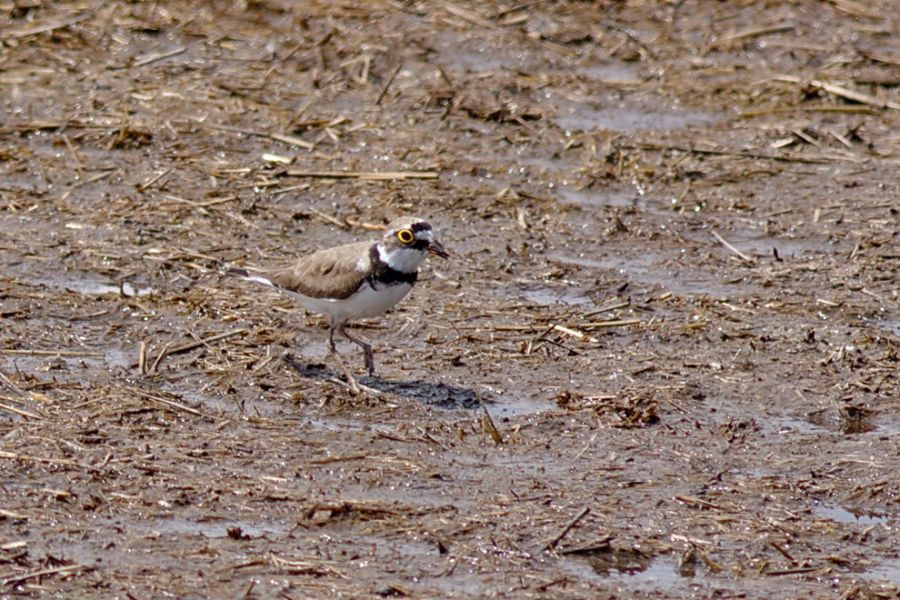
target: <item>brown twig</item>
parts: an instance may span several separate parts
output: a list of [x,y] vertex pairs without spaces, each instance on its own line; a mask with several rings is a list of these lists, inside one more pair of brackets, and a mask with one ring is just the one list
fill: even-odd
[[46,464],[60,465],[80,468],[96,472],[101,472],[98,468],[68,459],[56,459],[33,456],[4,451],[0,451],[0,459],[19,460],[30,462],[36,462]]
[[139,354],[137,364],[139,374],[143,375],[147,373],[146,364],[146,354],[147,346],[146,342],[142,341],[139,344]]
[[738,115],[742,118],[750,118],[774,114],[798,112],[823,112],[851,114],[874,114],[873,108],[867,106],[853,105],[815,105],[813,106],[800,106],[774,107],[756,110],[751,110],[741,111]]
[[403,66],[402,61],[395,69],[383,87],[375,103],[376,105],[380,105],[384,97],[397,76],[400,72]]
[[137,187],[138,190],[143,191],[147,189],[161,179],[173,171],[175,168],[171,167],[161,171],[143,183],[139,184]]
[[439,174],[435,171],[404,171],[382,172],[337,171],[320,171],[288,170],[286,174],[292,177],[301,177],[335,179],[352,179],[385,181],[390,180],[419,179],[437,179]]
[[17,349],[0,349],[0,354],[22,356],[48,356],[71,357],[103,357],[102,353],[94,351],[80,350],[39,350]]
[[442,8],[447,12],[454,16],[458,17],[473,24],[477,25],[486,29],[496,29],[496,25],[474,12],[451,4],[445,4]]
[[11,39],[22,38],[49,32],[68,27],[90,18],[93,15],[87,14],[66,21],[53,23],[29,29],[24,29],[4,32],[2,37],[6,39]]
[[694,497],[678,495],[674,497],[675,500],[684,504],[693,505],[704,508],[708,508],[718,510],[725,510],[722,506]]
[[[245,333],[249,330],[245,328],[241,328],[197,340],[193,342],[187,343],[171,348],[164,348],[153,364],[151,371],[156,369],[163,357],[184,353],[205,345]],[[143,357],[144,364],[146,367],[146,350],[141,353]],[[132,367],[139,367],[141,363],[139,359],[139,362],[132,365]],[[142,367],[141,372],[146,372]]]
[[62,574],[88,570],[93,570],[93,567],[79,564],[61,566],[31,571],[18,574],[7,576],[0,580],[0,586],[5,586],[17,584],[33,578],[56,574]]
[[807,80],[794,76],[785,75],[776,77],[775,81],[780,81],[808,85],[844,99],[881,108],[887,108],[895,110],[900,110],[900,103],[882,99],[835,84],[815,79]]
[[630,305],[630,299],[621,300],[615,301],[610,304],[605,305],[600,308],[581,315],[582,318],[586,318],[594,316],[601,314],[605,312],[610,312],[617,309],[626,307]]
[[580,340],[586,340],[590,342],[597,342],[597,339],[582,332],[559,324],[555,324],[551,329],[568,336],[574,337]]
[[554,547],[586,516],[591,512],[591,507],[587,506],[579,512],[573,519],[571,519],[559,533],[548,541],[540,550],[547,550]]
[[483,430],[490,435],[495,444],[499,445],[503,444],[504,441],[502,436],[495,424],[486,406],[481,398],[478,399],[483,412],[481,422]]
[[[0,402],[0,409],[25,417],[30,418],[36,420],[40,420],[44,418],[43,416],[32,413],[23,409],[17,408],[5,403]],[[0,396],[0,399],[8,400],[12,400],[4,397]]]
[[159,365],[168,352],[171,345],[171,343],[166,343],[151,366],[149,370],[150,373],[154,373],[157,372]]
[[581,329],[589,329],[587,330],[614,327],[636,325],[642,323],[641,319],[635,318],[630,319],[617,319],[583,323],[576,325]]
[[818,567],[804,567],[798,568],[764,572],[763,574],[767,576],[781,576],[801,574],[809,573],[821,570],[824,568],[820,566]]
[[163,52],[149,54],[139,58],[130,66],[133,68],[141,67],[168,58],[176,56],[186,51],[187,47],[178,47],[171,50]]
[[636,144],[624,146],[623,147],[651,150],[670,150],[700,154],[723,156],[732,156],[742,158],[811,164],[827,164],[834,161],[824,158],[813,158],[789,156],[764,154],[755,152],[723,150],[708,148],[700,148],[675,144],[666,144],[650,142],[640,142]]
[[586,546],[562,550],[559,553],[563,555],[584,554],[591,554],[600,551],[608,550],[610,547],[610,543],[613,539],[613,535],[607,535]]
[[771,547],[777,551],[789,561],[794,566],[798,565],[798,561],[785,549],[779,544],[769,539],[768,543]]
[[494,20],[498,20],[511,13],[521,11],[547,1],[548,0],[534,0],[522,3],[506,9],[498,11],[490,16],[490,19]]
[[307,149],[313,149],[315,144],[290,135],[276,133],[272,133],[229,126],[223,125],[209,124],[201,123],[202,127],[215,130],[241,134],[256,137],[263,137],[268,138],[285,143],[298,146]]
[[139,389],[129,387],[128,390],[140,396],[141,397],[173,409],[179,410],[197,416],[211,418],[200,411],[178,402],[161,397]]
[[710,231],[714,237],[726,248],[735,254],[744,261],[749,264],[755,264],[757,260],[745,254],[731,244],[726,240],[719,234],[714,230]]
[[23,397],[27,397],[26,392],[21,389],[14,383],[4,374],[0,371],[0,382],[7,386],[10,390]]
[[780,33],[793,30],[796,26],[791,23],[784,23],[784,24],[752,28],[724,35],[714,40],[711,46],[713,48],[720,45],[750,38],[763,36],[775,33]]
[[314,208],[310,208],[310,212],[311,212],[323,220],[344,230],[349,229],[348,224],[339,220],[338,219],[320,211]]

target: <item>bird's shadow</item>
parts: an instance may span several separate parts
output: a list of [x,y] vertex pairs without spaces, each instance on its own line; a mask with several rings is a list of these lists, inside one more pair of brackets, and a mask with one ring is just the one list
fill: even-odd
[[[365,376],[357,378],[357,382],[362,386],[384,393],[388,393],[442,409],[476,409],[485,404],[491,404],[490,400],[481,398],[473,389],[450,385],[440,382],[431,382],[422,380],[400,381],[387,380],[377,376]],[[283,359],[285,363],[303,377],[324,381],[339,381],[346,384],[346,375],[322,363],[308,363],[298,359],[292,355],[285,355]]]

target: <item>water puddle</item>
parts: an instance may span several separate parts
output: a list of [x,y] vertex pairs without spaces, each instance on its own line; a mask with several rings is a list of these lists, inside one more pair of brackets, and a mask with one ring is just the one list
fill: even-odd
[[874,566],[865,570],[863,576],[867,579],[874,581],[886,581],[900,587],[900,558],[893,558],[885,560]]
[[47,268],[42,262],[22,261],[17,261],[13,264],[8,265],[6,274],[15,276],[20,282],[30,285],[42,286],[56,290],[66,291],[87,296],[96,296],[113,295],[123,297],[144,297],[156,293],[157,290],[151,287],[142,287],[127,281],[117,282],[104,281],[92,278],[90,273],[76,273],[72,272],[61,276],[39,277],[33,277],[33,274],[42,272]]
[[882,329],[895,336],[900,337],[900,320],[895,320],[893,321],[884,321],[880,324]]
[[520,293],[522,298],[535,305],[542,306],[549,306],[562,304],[569,306],[578,306],[593,305],[593,301],[582,292],[576,288],[565,288],[557,289],[547,287],[524,290]]
[[[435,590],[443,597],[447,598],[458,597],[468,598],[487,597],[490,591],[494,589],[494,577],[490,574],[479,573],[476,569],[459,567],[454,569],[450,575],[434,576],[424,576],[423,580],[428,586],[428,591]],[[424,597],[429,594],[423,594]]]
[[731,244],[746,254],[759,257],[773,257],[776,253],[780,259],[787,259],[820,254],[834,253],[836,249],[823,239],[813,239],[779,238],[767,236],[741,240],[727,239]]
[[540,413],[550,410],[556,407],[554,403],[543,397],[518,397],[502,396],[489,403],[485,404],[486,409],[493,419],[498,419],[511,418]]
[[654,560],[653,557],[633,550],[621,550],[608,548],[577,555],[588,562],[595,573],[604,577],[632,578],[640,574],[645,574],[649,571],[654,575],[661,575],[660,583],[671,582],[675,580],[675,572],[660,560]]
[[[516,163],[521,167],[527,168],[530,171],[537,171],[536,175],[551,174],[564,174],[564,176],[569,176],[578,169],[579,163],[569,158],[559,157],[555,155],[553,157],[516,155],[514,158]],[[543,177],[544,181],[549,178]]]
[[857,513],[852,512],[837,504],[821,503],[813,507],[812,512],[816,517],[833,521],[839,523],[865,526],[869,526],[887,523],[889,519],[886,517],[877,515]]
[[632,282],[652,286],[658,286],[667,291],[688,296],[704,295],[730,298],[751,292],[748,286],[739,282],[729,282],[712,273],[708,273],[679,263],[677,254],[666,256],[648,251],[636,256],[619,254],[599,254],[591,256],[554,253],[548,255],[549,259],[565,264],[616,272]]
[[572,205],[587,208],[607,207],[618,208],[646,207],[646,202],[637,191],[628,192],[605,189],[575,189],[563,186],[558,189],[558,197],[563,204]]
[[136,361],[138,352],[136,348],[127,350],[121,347],[110,347],[105,350],[103,359],[108,369],[125,368],[129,368],[132,363]]
[[24,173],[14,173],[4,172],[0,181],[0,191],[6,192],[27,194],[33,196],[39,196],[45,194],[48,190],[46,183],[37,181],[33,173],[29,171]]
[[265,391],[259,390],[255,395],[243,394],[240,397],[213,389],[206,393],[197,393],[203,386],[201,381],[187,377],[174,382],[161,383],[161,389],[175,396],[179,402],[209,415],[222,416],[242,416],[264,418],[276,418],[292,412],[291,404],[283,398],[284,394],[278,394],[275,398],[269,399]]
[[608,268],[609,263],[601,257],[593,258],[586,256],[583,253],[576,256],[558,253],[552,253],[547,257],[553,261],[559,262],[563,264],[584,267],[599,269],[604,269]]
[[631,589],[659,589],[670,590],[684,584],[692,578],[679,575],[677,560],[672,557],[657,557],[636,568],[619,570],[610,573],[611,579],[623,582]]
[[327,432],[338,431],[344,432],[348,431],[392,433],[394,429],[387,426],[375,425],[371,425],[357,421],[330,416],[328,417],[321,417],[305,418],[303,421],[306,426],[314,430]]
[[148,287],[143,288],[137,287],[127,281],[119,285],[115,284],[85,280],[72,280],[59,285],[65,289],[85,295],[107,295],[112,294],[124,297],[141,297],[150,295],[156,291],[152,288]]
[[288,528],[282,525],[271,523],[262,523],[247,521],[219,519],[211,519],[200,521],[195,521],[184,518],[173,518],[161,518],[153,522],[149,528],[152,533],[163,535],[198,535],[208,538],[219,538],[232,537],[236,539],[256,538],[283,535],[288,532]]
[[480,174],[462,173],[455,171],[446,175],[447,179],[454,185],[458,187],[471,190],[475,193],[487,195],[495,195],[508,185],[499,177],[494,177],[491,173]]
[[831,409],[824,409],[811,412],[807,414],[806,421],[822,430],[840,433],[847,435],[863,434],[877,431],[881,434],[895,432],[900,430],[900,419],[889,413],[883,413],[852,405],[842,406],[839,410]]
[[429,39],[429,47],[436,52],[436,62],[447,68],[477,73],[496,71],[505,68],[525,68],[533,63],[533,56],[526,52],[513,52],[494,42],[487,42],[474,38],[468,38],[452,31],[438,32]]
[[[41,379],[51,377],[58,383],[83,382],[93,370],[119,373],[132,369],[131,365],[137,362],[137,348],[130,349],[120,346],[111,345],[87,347],[41,348],[47,344],[36,343],[37,348],[17,350],[21,353],[0,355],[0,364],[18,371],[32,374]],[[89,341],[96,345],[99,341],[85,336],[79,336],[82,340]]]
[[900,430],[900,416],[889,412],[879,412],[848,406],[840,410],[829,408],[813,411],[803,415],[788,415],[775,417],[767,420],[770,430],[782,435],[789,434],[818,435],[833,433],[848,435],[866,434],[872,432],[876,432],[880,435],[896,435]]
[[610,550],[598,551],[587,554],[570,554],[569,566],[579,577],[601,581],[606,585],[613,584],[621,591],[643,592],[653,594],[662,592],[667,597],[689,595],[698,590],[727,589],[732,585],[724,579],[713,579],[707,575],[697,572],[694,563],[679,564],[677,556],[667,555],[648,556],[632,550]]
[[807,417],[785,416],[770,420],[776,432],[783,435],[796,433],[808,435],[811,434],[819,434],[829,431],[826,427],[812,423]]
[[606,130],[615,132],[666,131],[683,129],[693,126],[710,124],[718,120],[714,115],[700,111],[644,108],[620,105],[612,105],[599,108],[593,108],[582,103],[566,102],[565,106],[561,106],[553,120],[562,129],[569,131],[585,131]]
[[64,290],[84,295],[94,296],[111,295],[126,297],[142,297],[152,295],[156,290],[150,287],[139,287],[129,282],[115,283],[98,281],[85,278],[43,278],[34,280],[34,283],[56,289]]
[[620,62],[611,62],[609,63],[588,65],[578,69],[578,73],[592,80],[612,85],[636,85],[642,83],[643,79],[639,76],[637,67],[632,64]]

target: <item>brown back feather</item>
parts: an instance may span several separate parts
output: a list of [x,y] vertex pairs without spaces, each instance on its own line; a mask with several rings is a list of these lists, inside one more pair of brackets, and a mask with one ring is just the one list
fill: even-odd
[[[277,286],[289,291],[296,292],[312,298],[323,298],[344,299],[352,295],[362,284],[368,272],[369,251],[374,242],[358,242],[318,251],[300,259],[294,265],[268,273],[267,277]],[[361,269],[359,264],[362,257],[367,268]]]

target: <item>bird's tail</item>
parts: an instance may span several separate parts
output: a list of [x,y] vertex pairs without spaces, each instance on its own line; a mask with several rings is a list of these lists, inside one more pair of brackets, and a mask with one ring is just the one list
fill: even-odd
[[236,267],[230,267],[225,270],[226,275],[232,276],[274,287],[274,283],[269,279],[260,275],[255,274],[244,268]]

